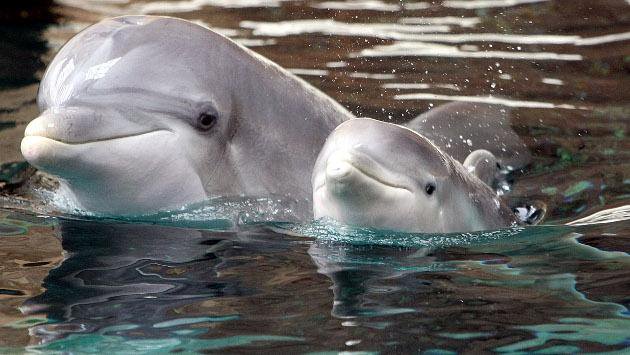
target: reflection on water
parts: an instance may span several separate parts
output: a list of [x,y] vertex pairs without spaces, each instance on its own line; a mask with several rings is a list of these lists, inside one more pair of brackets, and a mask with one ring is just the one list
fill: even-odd
[[46,51],[46,41],[40,37],[41,32],[56,20],[56,16],[48,10],[53,0],[30,0],[19,4],[12,2],[5,2],[0,5],[0,45],[0,89],[9,86],[23,86],[37,81],[36,72],[44,67],[41,57]]
[[[54,3],[38,2],[26,14],[36,14],[40,4],[46,9],[22,39],[9,23],[0,57],[25,58],[24,74],[14,81],[1,71],[0,113],[0,159],[18,160],[20,128],[36,114],[34,82],[45,61],[70,37],[103,17],[134,13],[176,15],[211,28],[272,59],[341,102],[356,114],[396,122],[407,121],[450,100],[510,106],[506,120],[531,152],[531,165],[514,172],[514,184],[505,197],[512,203],[537,200],[547,205],[547,226],[451,235],[419,235],[356,229],[322,221],[305,224],[293,224],[292,202],[253,198],[236,201],[218,201],[168,213],[124,219],[101,216],[56,219],[17,195],[3,201],[0,213],[0,352],[91,352],[142,353],[212,351],[302,352],[347,351],[417,353],[482,352],[559,353],[628,351],[628,300],[630,239],[627,206],[630,201],[628,99],[630,40],[628,1],[570,2],[555,0],[455,0],[433,1],[357,0],[336,1],[228,0],[147,1],[143,0],[59,0]],[[4,50],[17,42],[25,51]],[[7,74],[22,75],[13,64]]]
[[[591,226],[584,229],[541,227],[523,229],[509,233],[479,236],[452,235],[448,244],[439,236],[412,236],[423,243],[390,235],[386,246],[353,232],[356,240],[333,238],[334,230],[307,238],[278,234],[264,225],[243,226],[237,231],[213,231],[101,221],[21,219],[19,215],[5,213],[0,222],[5,240],[18,237],[14,228],[22,225],[22,236],[35,226],[53,226],[67,256],[43,280],[44,291],[36,296],[21,296],[24,320],[3,326],[29,330],[31,350],[59,351],[63,349],[155,352],[213,350],[233,348],[282,349],[291,351],[347,349],[405,351],[414,348],[459,351],[532,351],[537,349],[612,350],[625,347],[628,326],[627,271],[630,257],[624,253],[593,247],[577,241],[587,239],[591,244],[606,243],[600,228]],[[622,238],[629,238],[625,221],[607,230]]]
[[442,6],[455,8],[472,9],[479,9],[497,7],[505,7],[534,3],[549,1],[550,0],[446,0],[442,2]]
[[[242,286],[234,277],[219,277],[220,269],[229,263],[222,255],[226,252],[230,255],[233,244],[239,239],[228,233],[210,233],[194,230],[130,224],[106,224],[94,222],[61,221],[59,228],[62,240],[62,246],[68,257],[44,279],[45,292],[25,303],[21,308],[25,314],[44,312],[50,320],[64,322],[38,328],[30,333],[47,340],[65,333],[98,331],[103,328],[122,324],[133,325],[133,329],[151,337],[163,336],[174,309],[215,297],[245,296],[254,291]],[[197,322],[224,321],[238,319],[239,315],[228,313],[202,318]],[[273,243],[267,243],[260,246],[261,250],[274,250]]]
[[[488,96],[472,96],[450,95],[443,95],[427,93],[412,93],[410,94],[399,94],[394,97],[397,100],[424,100],[447,101],[455,101],[492,104],[501,105],[509,107],[538,108],[551,108],[576,109],[575,106],[568,104],[555,104],[547,102],[516,100],[505,99],[500,97]],[[580,109],[588,109],[588,107],[581,106]]]

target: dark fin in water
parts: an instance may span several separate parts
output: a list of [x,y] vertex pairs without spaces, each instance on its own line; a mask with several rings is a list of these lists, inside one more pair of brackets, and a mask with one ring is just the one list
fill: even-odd
[[513,208],[514,212],[521,224],[526,225],[537,225],[543,220],[546,215],[547,207],[545,203],[540,201],[534,201],[533,203],[518,207]]
[[468,155],[462,165],[472,174],[476,176],[483,182],[489,186],[494,188],[495,183],[501,172],[501,167],[496,158],[492,153],[484,149],[480,149],[474,151]]
[[496,191],[497,195],[502,196],[511,191],[514,180],[513,171],[503,167],[492,153],[484,149],[478,149],[469,154],[463,163],[464,168],[474,175],[494,190]]
[[408,128],[420,133],[430,139],[441,149],[462,163],[470,153],[479,149],[484,149],[495,155],[502,166],[510,170],[515,170],[525,167],[531,161],[531,155],[527,147],[510,125],[510,107],[481,103],[459,102],[452,102],[433,109],[420,115],[406,124]]

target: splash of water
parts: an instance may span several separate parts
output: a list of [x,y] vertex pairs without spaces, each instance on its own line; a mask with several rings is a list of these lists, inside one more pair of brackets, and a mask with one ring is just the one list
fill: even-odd
[[324,241],[357,245],[380,245],[411,248],[439,248],[443,247],[469,245],[499,240],[519,238],[527,228],[521,227],[515,227],[497,230],[446,234],[420,233],[407,233],[349,226],[328,218],[324,218],[306,224],[288,223],[272,223],[271,225],[283,233],[309,237]]
[[295,223],[308,219],[305,212],[308,208],[308,201],[302,201],[279,196],[259,197],[219,197],[188,205],[172,210],[164,210],[153,213],[137,215],[115,215],[95,213],[78,208],[62,197],[54,194],[48,197],[48,202],[58,210],[45,212],[54,214],[65,219],[112,221],[134,223],[155,224],[174,227],[216,230],[233,230],[245,225],[258,224],[269,222],[288,222]]

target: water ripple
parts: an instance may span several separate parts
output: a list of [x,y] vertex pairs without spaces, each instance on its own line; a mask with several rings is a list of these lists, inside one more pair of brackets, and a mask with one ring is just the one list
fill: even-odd
[[481,9],[488,8],[507,7],[511,7],[520,5],[538,3],[543,2],[547,2],[550,0],[447,0],[442,2],[442,6],[447,7],[453,8],[468,9]]
[[462,50],[457,47],[430,43],[416,42],[398,42],[393,44],[377,46],[371,49],[365,49],[357,53],[351,54],[351,57],[383,57],[402,56],[425,57],[477,58],[487,59],[492,58],[520,60],[546,60],[569,61],[579,61],[584,58],[578,54],[562,54],[551,52],[532,52],[510,51],[472,51]]
[[556,104],[548,102],[533,101],[515,100],[491,96],[471,96],[453,95],[453,96],[428,93],[411,93],[409,94],[403,94],[395,95],[395,100],[427,100],[450,101],[457,101],[483,103],[496,104],[512,107],[543,108],[581,109],[588,109],[588,107],[578,107],[568,104]]
[[275,22],[240,21],[240,27],[244,28],[253,29],[253,35],[277,37],[282,37],[292,35],[298,35],[310,33],[318,33],[330,35],[368,37],[373,37],[387,39],[402,39],[415,38],[414,34],[432,32],[449,32],[451,27],[444,25],[408,25],[392,23],[351,23],[341,22],[331,19],[309,19],[305,20],[294,20]]

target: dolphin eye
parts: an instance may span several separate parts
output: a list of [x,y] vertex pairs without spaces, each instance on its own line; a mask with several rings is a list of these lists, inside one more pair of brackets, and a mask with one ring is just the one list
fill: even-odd
[[214,114],[208,113],[202,113],[198,116],[196,124],[197,128],[201,130],[206,131],[213,127],[217,120],[217,118]]
[[428,195],[432,195],[436,188],[435,184],[431,183],[427,183],[425,187],[425,191]]

